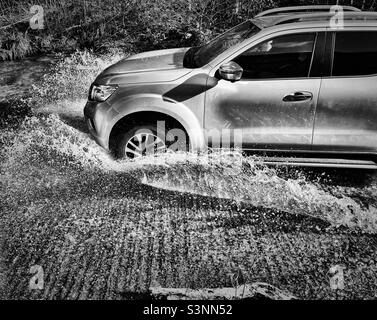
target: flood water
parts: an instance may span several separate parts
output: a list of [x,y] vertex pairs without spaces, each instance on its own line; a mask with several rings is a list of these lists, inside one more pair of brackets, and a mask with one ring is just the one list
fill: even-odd
[[[244,283],[265,282],[300,298],[313,299],[374,298],[377,287],[376,273],[377,269],[377,174],[372,171],[281,168],[267,167],[256,163],[254,158],[243,156],[236,152],[226,155],[216,152],[210,155],[168,154],[135,161],[116,161],[96,144],[88,134],[81,114],[86,100],[80,95],[35,102],[29,99],[30,109],[26,115],[16,114],[18,125],[2,125],[0,133],[0,221],[2,246],[0,264],[3,270],[0,279],[2,297],[40,299],[129,298],[152,287],[205,288],[232,287]],[[31,266],[43,267],[44,283],[42,290],[30,290]],[[335,266],[343,267],[344,289],[334,291],[330,286],[331,274],[330,269]],[[9,79],[6,85],[2,84],[2,96],[9,96],[5,89],[15,85]],[[50,87],[60,89],[62,84],[49,81]],[[63,69],[59,75],[68,77]]]

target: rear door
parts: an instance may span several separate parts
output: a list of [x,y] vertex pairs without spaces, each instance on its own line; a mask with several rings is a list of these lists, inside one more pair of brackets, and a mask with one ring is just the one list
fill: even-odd
[[329,67],[327,76],[323,77],[316,113],[313,140],[313,150],[317,151],[353,153],[368,153],[377,151],[377,30],[372,31],[360,27],[356,30],[349,30],[345,29],[328,33],[326,50],[329,54]]

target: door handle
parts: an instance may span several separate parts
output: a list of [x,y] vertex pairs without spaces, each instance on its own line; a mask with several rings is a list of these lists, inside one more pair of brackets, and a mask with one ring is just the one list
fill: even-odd
[[314,95],[310,92],[304,91],[298,91],[300,92],[296,92],[288,94],[283,97],[283,101],[286,102],[297,102],[301,101],[312,100],[313,96]]

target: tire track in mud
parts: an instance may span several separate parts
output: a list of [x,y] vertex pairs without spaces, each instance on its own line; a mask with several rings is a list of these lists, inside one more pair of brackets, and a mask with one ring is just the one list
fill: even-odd
[[[228,200],[162,190],[141,184],[129,174],[100,174],[93,175],[86,180],[73,178],[68,184],[50,194],[50,200],[58,197],[52,206],[38,211],[34,221],[25,221],[21,215],[8,225],[8,252],[19,258],[12,267],[11,281],[15,284],[8,296],[14,298],[113,298],[132,297],[128,292],[144,292],[152,282],[171,287],[215,287],[232,285],[229,274],[242,273],[242,281],[264,281],[304,298],[335,297],[328,285],[327,271],[334,264],[345,264],[350,271],[365,278],[377,267],[373,264],[368,269],[356,270],[352,257],[376,261],[376,241],[374,236],[357,233],[346,228],[335,229],[327,222],[320,219],[256,207]],[[26,287],[28,276],[21,281],[30,265],[36,261],[46,267],[46,291],[37,293],[28,291]],[[362,284],[362,296],[357,296],[359,281],[352,280],[353,287],[344,292],[345,296],[371,297],[377,286],[374,277],[370,277],[368,285]],[[353,242],[352,256],[345,252],[337,253],[339,244],[345,248],[351,238]],[[68,243],[63,233],[59,233],[60,226],[75,237],[76,244]],[[78,217],[84,224],[83,230],[77,229],[70,221],[77,221]],[[28,235],[35,245],[25,242],[24,228],[28,229]],[[44,250],[34,250],[46,245],[52,248],[46,256]],[[94,218],[100,222],[86,226],[87,221]],[[34,203],[43,200],[35,194],[32,198]],[[104,181],[112,186],[111,190],[104,190]],[[11,234],[18,223],[21,232]],[[83,203],[89,203],[89,210],[83,210]],[[68,208],[59,212],[63,204],[68,204]],[[119,267],[112,267],[115,260]],[[36,229],[36,219],[40,227]],[[40,237],[47,239],[41,242]]]

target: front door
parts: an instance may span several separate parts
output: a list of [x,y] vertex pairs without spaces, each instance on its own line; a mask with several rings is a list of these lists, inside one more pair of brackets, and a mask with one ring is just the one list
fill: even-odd
[[299,33],[280,36],[266,40],[246,50],[234,59],[244,70],[242,79],[236,82],[232,82],[222,79],[218,80],[217,85],[207,91],[205,109],[205,127],[208,132],[221,131],[227,129],[240,129],[242,133],[242,147],[246,149],[261,150],[311,150],[315,110],[321,81],[321,77],[310,77],[316,43],[324,39],[321,33],[312,33]]

